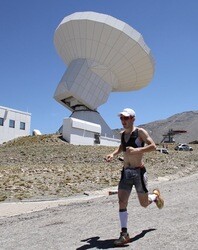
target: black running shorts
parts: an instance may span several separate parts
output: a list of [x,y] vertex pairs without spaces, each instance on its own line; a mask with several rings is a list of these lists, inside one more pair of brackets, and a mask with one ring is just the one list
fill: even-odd
[[130,192],[132,191],[133,186],[135,186],[137,193],[148,193],[147,184],[147,175],[146,168],[144,167],[140,167],[136,168],[132,167],[126,167],[128,168],[123,168],[123,169],[121,173],[121,178],[118,187],[118,189],[122,189],[126,190]]

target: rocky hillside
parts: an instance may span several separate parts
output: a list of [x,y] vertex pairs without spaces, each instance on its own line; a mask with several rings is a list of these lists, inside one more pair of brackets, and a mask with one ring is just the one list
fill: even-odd
[[[6,200],[41,199],[65,197],[77,194],[82,194],[86,191],[95,190],[117,185],[120,175],[120,171],[122,167],[122,163],[117,159],[110,163],[104,162],[104,157],[115,149],[114,147],[96,146],[77,146],[71,145],[64,141],[58,135],[42,135],[40,136],[30,136],[17,139],[4,144],[0,146],[0,201]],[[181,177],[198,171],[198,145],[193,145],[193,152],[178,152],[174,150],[174,145],[169,145],[169,154],[167,155],[157,152],[152,152],[145,155],[145,162],[149,175],[149,180],[170,179]]]

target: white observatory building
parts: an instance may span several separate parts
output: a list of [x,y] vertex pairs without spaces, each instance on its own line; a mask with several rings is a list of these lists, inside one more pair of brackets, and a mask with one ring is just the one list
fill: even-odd
[[30,135],[31,115],[30,113],[17,110],[2,106],[0,106],[0,144],[1,144],[8,141],[22,136],[26,136]]
[[[119,142],[113,139],[113,132],[98,112],[97,108],[106,102],[111,92],[124,92],[136,90],[143,88],[152,80],[154,72],[154,62],[150,50],[144,41],[142,35],[126,23],[108,15],[92,12],[77,12],[64,18],[55,31],[54,41],[57,52],[67,66],[66,70],[56,89],[54,96],[55,100],[67,108],[72,112],[70,118],[65,119],[63,123],[63,137],[71,143],[76,144],[94,144],[94,142],[103,145],[115,145]],[[70,136],[74,134],[75,140]]]

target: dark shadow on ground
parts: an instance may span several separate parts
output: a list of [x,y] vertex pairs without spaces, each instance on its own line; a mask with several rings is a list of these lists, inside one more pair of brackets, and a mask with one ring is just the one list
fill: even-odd
[[144,237],[146,233],[147,234],[149,232],[157,230],[155,229],[152,228],[152,229],[143,230],[140,234],[137,235],[132,238],[131,237],[131,242],[134,242]]
[[[86,245],[84,245],[78,248],[75,249],[77,250],[85,250],[94,248],[99,249],[107,249],[114,248],[114,241],[117,239],[114,239],[100,240],[100,237],[98,236],[94,237],[93,237],[86,239],[80,241],[82,242],[86,242]],[[148,230],[144,230],[139,234],[137,235],[132,238],[131,237],[131,242],[137,241],[138,240],[142,238],[149,232],[156,230],[157,229],[146,229]],[[127,244],[123,246],[122,245],[122,249],[124,247],[128,247],[129,245]],[[118,248],[117,246],[116,248]]]

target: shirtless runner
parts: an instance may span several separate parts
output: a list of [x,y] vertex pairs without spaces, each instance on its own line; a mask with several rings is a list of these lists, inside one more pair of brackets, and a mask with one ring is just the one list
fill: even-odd
[[123,151],[123,168],[120,181],[118,187],[119,210],[119,214],[121,229],[120,237],[114,243],[115,246],[121,246],[131,241],[127,230],[127,226],[128,216],[127,209],[128,201],[133,185],[135,186],[139,201],[140,205],[146,208],[149,205],[154,202],[160,210],[164,205],[164,201],[161,196],[159,189],[154,189],[152,194],[148,194],[147,183],[147,174],[146,169],[144,165],[143,158],[144,153],[150,152],[156,150],[156,146],[153,140],[149,135],[145,129],[136,127],[134,126],[135,116],[135,111],[129,108],[127,108],[120,112],[119,115],[124,130],[121,136],[121,143],[119,147],[113,152],[105,157],[107,162],[112,160],[116,156]]

